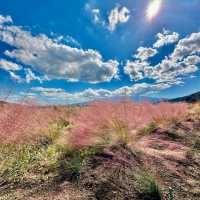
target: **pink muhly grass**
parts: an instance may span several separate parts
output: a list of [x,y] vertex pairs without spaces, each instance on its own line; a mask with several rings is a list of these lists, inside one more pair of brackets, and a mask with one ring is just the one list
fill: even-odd
[[166,103],[152,104],[148,102],[137,103],[127,100],[118,102],[107,101],[93,102],[86,106],[79,109],[76,113],[71,119],[71,122],[74,126],[71,132],[70,142],[72,146],[79,148],[81,147],[93,145],[100,143],[109,142],[115,142],[119,141],[128,142],[132,130],[136,130],[142,128],[153,121],[166,120],[173,118],[174,119],[182,119],[187,113],[187,105],[183,103]]
[[40,136],[45,133],[43,131],[48,127],[49,123],[58,118],[58,114],[53,107],[43,107],[36,105],[32,104],[28,105],[12,104],[6,104],[0,107],[0,135],[1,139],[0,143],[8,144],[9,143],[22,143],[30,141]]
[[159,103],[155,110],[156,112],[153,118],[155,122],[174,122],[181,120],[188,114],[188,105],[185,103],[174,103],[163,102]]

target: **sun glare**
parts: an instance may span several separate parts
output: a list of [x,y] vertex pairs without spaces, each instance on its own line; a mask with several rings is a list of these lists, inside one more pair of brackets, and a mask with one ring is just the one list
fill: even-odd
[[150,0],[150,2],[147,8],[146,12],[146,16],[148,20],[152,20],[159,12],[162,4],[162,0]]

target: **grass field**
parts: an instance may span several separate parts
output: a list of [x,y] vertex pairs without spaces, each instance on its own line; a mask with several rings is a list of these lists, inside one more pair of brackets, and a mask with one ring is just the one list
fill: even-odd
[[152,104],[147,102],[139,103],[134,103],[128,100],[115,102],[109,101],[93,102],[84,106],[48,106],[9,104],[0,104],[0,111],[0,199],[42,199],[77,200],[82,199],[87,200],[91,199],[106,200],[135,200],[157,200],[161,199],[168,200],[200,200],[200,104],[172,103],[166,103]]

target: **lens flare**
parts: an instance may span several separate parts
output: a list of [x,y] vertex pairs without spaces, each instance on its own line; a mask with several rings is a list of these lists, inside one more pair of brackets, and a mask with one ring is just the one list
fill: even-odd
[[161,8],[162,2],[162,0],[150,0],[150,2],[147,8],[146,12],[146,16],[148,20],[152,20],[155,16],[156,17],[159,12]]

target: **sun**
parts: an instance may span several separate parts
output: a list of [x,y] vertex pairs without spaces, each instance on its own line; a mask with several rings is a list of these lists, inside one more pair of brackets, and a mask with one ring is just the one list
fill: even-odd
[[150,2],[147,8],[146,12],[146,16],[148,20],[152,20],[159,12],[161,8],[162,2],[162,0],[150,0]]

